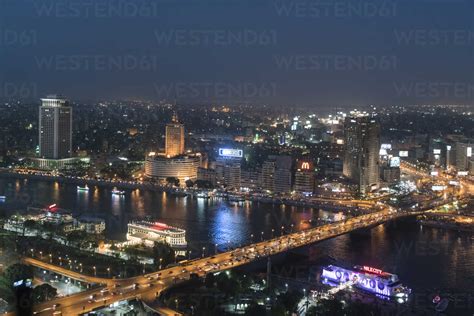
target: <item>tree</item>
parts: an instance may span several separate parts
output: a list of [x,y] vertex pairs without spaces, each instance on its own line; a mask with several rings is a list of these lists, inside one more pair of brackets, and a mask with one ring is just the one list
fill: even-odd
[[78,244],[83,240],[86,238],[87,234],[85,231],[79,230],[75,230],[67,234],[66,239],[68,243],[68,245],[74,244]]
[[25,231],[27,230],[31,230],[35,228],[36,226],[36,222],[33,220],[26,220],[23,224],[23,236],[25,236]]
[[301,300],[302,296],[300,292],[294,291],[286,291],[278,296],[277,301],[280,304],[288,311],[291,313],[295,311],[298,303]]
[[343,314],[344,314],[344,307],[341,301],[337,299],[325,299],[320,301],[321,302],[317,305],[316,312],[318,312],[314,315],[323,316],[337,316]]
[[266,314],[266,309],[264,305],[259,305],[258,303],[254,302],[252,302],[247,308],[245,312],[245,315],[252,316],[262,316]]
[[6,269],[5,273],[5,277],[7,281],[12,287],[14,282],[22,280],[31,279],[32,281],[34,274],[34,272],[32,267],[27,265],[17,263],[10,266]]
[[166,180],[167,184],[171,186],[179,186],[180,182],[180,180],[178,178],[174,177],[167,177]]
[[215,279],[215,277],[213,273],[208,273],[205,278],[205,283],[204,281],[206,288],[208,288],[209,289],[214,287]]
[[[154,244],[153,251],[153,255],[155,259],[155,265],[160,265],[163,267],[167,266],[167,265],[175,262],[175,253],[173,249],[169,245],[165,243],[155,242]],[[160,261],[161,258],[161,263]]]
[[32,294],[33,301],[36,303],[39,303],[50,300],[56,297],[57,295],[57,289],[48,284],[45,283],[37,286],[33,289]]

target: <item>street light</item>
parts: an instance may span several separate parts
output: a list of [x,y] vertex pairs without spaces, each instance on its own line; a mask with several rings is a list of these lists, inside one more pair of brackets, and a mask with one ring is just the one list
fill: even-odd
[[94,274],[94,276],[98,275],[96,273],[96,266],[93,266]]
[[261,235],[261,241],[263,241],[263,237],[264,233],[262,230]]
[[202,258],[204,258],[205,250],[207,248],[203,247],[202,248]]
[[52,255],[50,252],[49,256],[50,260],[50,263],[52,263]]
[[162,260],[164,259],[160,258],[159,261],[160,263],[159,268],[161,271],[162,267]]
[[110,267],[107,268],[108,274],[109,279],[110,277]]
[[215,253],[217,256],[217,249],[218,245],[216,242],[215,247]]
[[284,228],[284,226],[281,226],[281,236],[283,236]]
[[34,250],[32,249],[30,249],[32,258],[34,257]]

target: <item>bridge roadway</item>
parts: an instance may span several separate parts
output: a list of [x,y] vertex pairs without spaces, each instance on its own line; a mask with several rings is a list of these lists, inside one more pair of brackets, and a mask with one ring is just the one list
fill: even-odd
[[213,256],[190,261],[178,266],[168,268],[144,275],[125,279],[103,279],[80,274],[33,258],[25,258],[23,262],[86,282],[94,283],[101,282],[102,286],[98,288],[45,302],[34,306],[34,313],[38,315],[76,315],[92,311],[118,301],[137,298],[149,302],[154,300],[161,292],[177,283],[189,279],[191,274],[194,273],[201,277],[210,272],[219,272],[249,263],[255,260],[287,251],[291,249],[301,247],[319,241],[328,239],[351,231],[376,225],[402,217],[422,214],[422,211],[412,212],[398,212],[392,208],[387,207],[380,211],[355,217],[342,221],[312,228],[256,243],[240,248]]

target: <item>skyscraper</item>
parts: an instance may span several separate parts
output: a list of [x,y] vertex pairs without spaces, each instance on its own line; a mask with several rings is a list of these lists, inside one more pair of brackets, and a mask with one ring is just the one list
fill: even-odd
[[379,162],[380,140],[380,126],[373,116],[366,113],[356,112],[351,112],[351,116],[346,117],[344,124],[344,140],[345,144],[343,170],[343,174],[358,185],[360,193],[365,194],[378,187],[379,183]]
[[165,153],[167,157],[173,157],[178,156],[184,154],[185,150],[184,139],[184,125],[179,123],[176,115],[173,115],[173,119],[172,122],[166,125]]
[[42,104],[39,109],[39,154],[41,158],[50,159],[61,159],[70,158],[72,154],[72,108],[68,105],[68,101],[62,97],[54,95],[50,95],[45,98],[41,99]]

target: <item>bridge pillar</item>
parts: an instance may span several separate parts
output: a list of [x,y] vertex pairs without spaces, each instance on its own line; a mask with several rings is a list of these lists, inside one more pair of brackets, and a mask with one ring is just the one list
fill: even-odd
[[271,260],[270,255],[267,260],[267,274],[266,278],[267,284],[267,289],[270,290],[271,288]]

